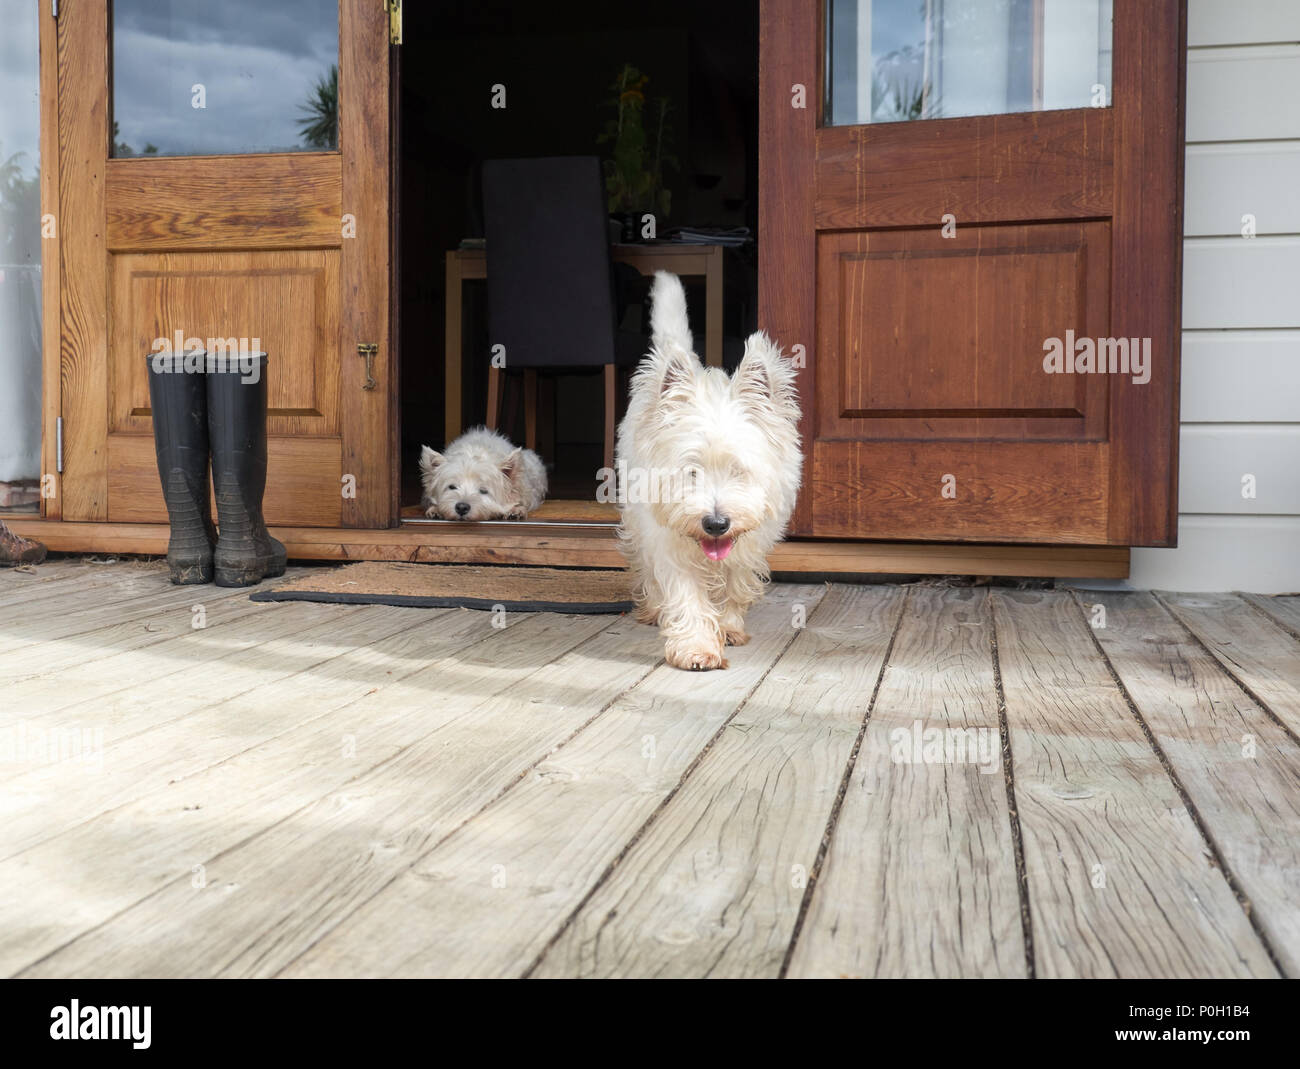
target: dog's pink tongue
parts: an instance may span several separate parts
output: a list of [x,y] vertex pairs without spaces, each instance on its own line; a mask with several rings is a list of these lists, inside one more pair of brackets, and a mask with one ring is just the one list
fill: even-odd
[[708,558],[715,561],[721,561],[727,557],[733,547],[733,538],[720,538],[716,539],[706,537],[700,539],[700,545]]

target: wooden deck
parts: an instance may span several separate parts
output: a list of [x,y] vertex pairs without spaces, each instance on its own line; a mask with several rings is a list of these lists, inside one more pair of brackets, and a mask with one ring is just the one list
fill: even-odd
[[663,666],[655,631],[622,617],[492,614],[458,610],[250,603],[245,592],[169,586],[159,565],[60,562],[0,579],[0,975],[45,976],[1300,976],[1300,598],[1092,593],[960,586],[776,586],[751,617],[752,644],[732,652],[729,671],[689,675]]

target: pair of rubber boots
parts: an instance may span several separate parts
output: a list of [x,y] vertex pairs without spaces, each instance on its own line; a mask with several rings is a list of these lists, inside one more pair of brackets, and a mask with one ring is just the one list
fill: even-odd
[[[149,383],[158,467],[170,523],[170,538],[167,556],[172,584],[184,585],[214,582],[222,587],[242,587],[285,574],[286,548],[268,533],[261,510],[267,471],[267,397],[266,354],[234,355],[193,353],[149,357]],[[213,524],[209,494],[209,456],[217,511],[217,529]]]

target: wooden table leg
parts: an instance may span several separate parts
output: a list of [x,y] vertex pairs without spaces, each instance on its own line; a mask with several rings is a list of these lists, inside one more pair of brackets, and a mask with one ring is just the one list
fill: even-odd
[[537,410],[538,404],[537,371],[533,368],[527,368],[524,372],[525,446],[530,450],[536,451],[537,439]]
[[711,248],[706,270],[706,339],[705,354],[706,364],[711,367],[723,367],[723,248],[719,246]]
[[614,465],[616,410],[616,389],[617,367],[611,362],[604,367],[604,466],[612,470]]
[[462,428],[462,385],[463,363],[462,314],[462,279],[457,251],[453,250],[446,254],[445,345],[445,370],[444,377],[445,399],[445,445],[460,435]]
[[503,370],[490,365],[488,371],[488,386],[487,405],[484,424],[489,430],[497,430],[500,420],[504,372]]

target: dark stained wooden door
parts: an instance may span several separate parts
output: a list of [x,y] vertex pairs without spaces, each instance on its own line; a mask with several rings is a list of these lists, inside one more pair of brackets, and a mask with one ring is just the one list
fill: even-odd
[[[761,0],[760,321],[788,351],[801,345],[805,483],[793,527],[798,534],[835,538],[1172,546],[1176,540],[1177,456],[1185,7],[1176,0],[1115,0],[1112,69],[1105,106],[832,125],[827,76],[828,7],[817,0]],[[1088,343],[1105,346],[1108,372],[1049,373],[1044,367],[1052,339],[1086,357]],[[1150,366],[1118,374],[1120,348],[1110,339],[1149,339]],[[1025,0],[1032,32],[1041,32],[1042,0]]]

